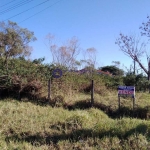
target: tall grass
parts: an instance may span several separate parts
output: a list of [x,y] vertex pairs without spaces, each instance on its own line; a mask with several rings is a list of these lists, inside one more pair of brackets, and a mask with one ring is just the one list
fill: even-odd
[[[68,74],[66,78],[65,76],[59,79],[53,79],[51,89],[51,102],[43,105],[38,101],[18,101],[11,98],[0,100],[0,149],[25,149],[29,150],[36,149],[42,150],[51,149],[61,150],[66,149],[89,149],[102,149],[110,150],[114,149],[123,150],[136,149],[134,150],[143,149],[150,149],[150,122],[148,119],[150,115],[149,99],[150,97],[148,93],[136,93],[136,105],[134,113],[132,109],[132,101],[129,97],[128,99],[121,98],[121,110],[118,112],[118,102],[117,91],[113,89],[107,89],[104,82],[105,78],[99,78],[98,76],[94,76],[95,87],[94,100],[94,104],[91,109],[90,96],[90,84],[91,80],[88,76],[82,75],[80,77],[73,74]],[[47,93],[47,86],[44,86],[42,93],[42,97],[46,97]]]
[[[111,118],[101,110],[98,108],[77,109],[69,110],[62,107],[40,106],[30,102],[19,102],[15,100],[11,99],[6,99],[0,102],[0,149],[39,149],[61,149],[99,149],[117,149],[121,150],[136,149],[149,149],[150,131],[150,120],[143,120],[135,118],[128,118],[124,117],[121,119],[113,119]],[[77,102],[89,96],[82,94],[75,97]],[[106,106],[109,105],[110,98],[109,96],[104,98],[104,102]],[[96,96],[96,101],[102,103],[102,97]],[[145,98],[145,94],[141,96]],[[106,99],[108,102],[105,102]],[[116,101],[114,98],[114,102]]]

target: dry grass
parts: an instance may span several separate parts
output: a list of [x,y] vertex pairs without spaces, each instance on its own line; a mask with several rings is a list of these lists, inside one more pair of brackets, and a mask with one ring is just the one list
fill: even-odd
[[[108,117],[109,113],[106,109],[116,112],[118,107],[117,91],[112,91],[105,95],[95,94],[95,104],[93,108],[88,107],[90,106],[85,106],[90,100],[90,94],[86,94],[80,93],[76,94],[70,99],[66,96],[64,100],[67,105],[71,105],[75,109],[69,110],[62,107],[41,106],[31,102],[20,102],[16,100],[10,99],[5,99],[0,101],[0,149],[15,149],[40,150],[57,149],[55,150],[72,149],[90,150],[97,149],[105,149],[109,150],[114,149],[122,150],[137,149],[149,149],[150,143],[150,120],[143,120],[135,118],[131,118],[124,117],[120,119]],[[136,99],[137,107],[143,108],[150,104],[149,99],[150,97],[148,93],[136,93]],[[122,98],[121,101],[121,105],[125,107],[129,111],[132,107],[132,103],[130,99],[127,100]]]

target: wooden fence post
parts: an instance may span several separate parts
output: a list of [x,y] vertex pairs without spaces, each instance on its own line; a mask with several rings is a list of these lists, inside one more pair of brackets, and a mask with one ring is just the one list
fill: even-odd
[[51,92],[51,79],[49,79],[48,82],[48,99],[50,103],[50,99],[51,95],[50,96]]
[[92,79],[91,86],[91,106],[95,105],[94,104],[94,81]]
[[120,96],[118,96],[118,108],[120,114]]
[[132,114],[134,118],[135,110],[135,97],[133,97],[133,113]]

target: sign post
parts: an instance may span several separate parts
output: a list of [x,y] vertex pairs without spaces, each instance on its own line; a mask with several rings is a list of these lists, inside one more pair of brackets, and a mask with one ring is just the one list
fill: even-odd
[[[58,68],[56,70],[55,68],[52,72],[52,77],[55,78],[60,78],[62,75],[62,70]],[[51,77],[48,81],[48,99],[50,102],[51,96]]]
[[128,97],[127,96],[132,98],[133,102],[133,112],[135,108],[135,86],[119,86],[118,89],[118,106],[120,111],[120,97],[124,97],[124,96]]
[[120,112],[120,96],[118,96],[118,106]]

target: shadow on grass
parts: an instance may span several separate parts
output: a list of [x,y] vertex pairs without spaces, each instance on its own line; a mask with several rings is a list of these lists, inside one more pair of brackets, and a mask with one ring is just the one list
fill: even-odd
[[144,124],[140,124],[134,128],[127,131],[123,131],[118,129],[116,129],[116,127],[109,129],[106,131],[102,129],[100,131],[96,131],[91,129],[78,129],[71,131],[68,132],[70,133],[63,133],[50,135],[50,134],[46,132],[42,133],[41,132],[33,135],[30,135],[30,134],[26,132],[26,133],[13,134],[8,136],[6,136],[5,141],[8,143],[12,142],[10,141],[25,142],[23,141],[30,143],[35,146],[48,145],[52,144],[56,144],[60,141],[64,140],[68,140],[71,142],[75,142],[79,141],[86,140],[89,138],[94,138],[92,139],[98,138],[100,139],[105,137],[109,137],[110,139],[114,137],[118,137],[121,140],[125,140],[132,135],[136,135],[140,134],[144,135],[148,140],[150,137],[150,133],[147,133],[147,131],[148,127]]
[[46,97],[35,98],[37,97],[32,96],[28,97],[30,96],[26,97],[28,96],[22,96],[20,99],[18,96],[12,95],[7,96],[5,95],[6,96],[1,95],[0,97],[0,101],[10,101],[12,100],[10,99],[15,100],[19,102],[30,102],[35,105],[46,106],[50,105],[53,106],[54,106],[54,102],[53,101],[49,101]]
[[95,102],[92,107],[91,105],[91,104],[90,100],[83,100],[81,101],[74,103],[76,104],[71,105],[67,105],[63,108],[67,108],[68,110],[83,109],[87,109],[91,108],[91,107],[99,109],[103,111],[110,117],[116,119],[114,118],[126,117],[130,117],[144,119],[149,119],[150,117],[150,106],[144,107],[145,108],[138,107],[134,109],[134,111],[128,107],[121,106],[119,111],[119,109],[114,109],[110,106],[105,105],[101,103]]
[[[43,97],[42,97],[38,99],[34,98],[30,98],[30,101],[28,98],[24,97],[20,100],[22,101],[25,102],[30,102],[36,105],[45,106],[59,107],[63,107],[65,109],[72,110],[79,109],[83,110],[86,109],[90,109],[91,107],[99,109],[103,111],[110,117],[114,119],[117,118],[126,117],[130,117],[144,119],[150,119],[150,106],[142,107],[144,108],[138,107],[136,107],[133,112],[133,110],[131,108],[123,106],[120,107],[120,110],[116,108],[115,109],[111,107],[111,105],[109,106],[102,103],[95,102],[92,106],[90,100],[91,99],[82,100],[70,105],[64,102],[63,97],[62,97],[58,95],[53,99],[49,101],[47,98]],[[16,101],[21,101],[14,97],[8,97],[6,98],[15,98]],[[6,97],[4,97],[3,96],[0,100],[4,101]]]

